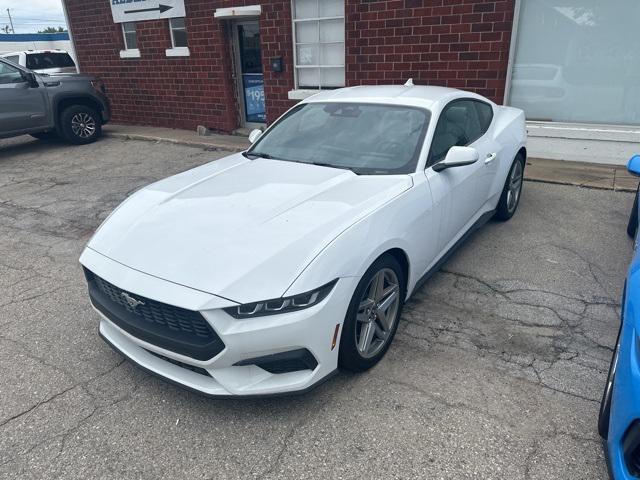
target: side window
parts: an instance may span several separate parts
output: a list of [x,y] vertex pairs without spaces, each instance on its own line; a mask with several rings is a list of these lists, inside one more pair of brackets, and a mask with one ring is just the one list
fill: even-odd
[[9,63],[0,62],[0,85],[6,84],[10,84],[21,83],[25,81],[19,69],[16,68],[8,64]]
[[[481,102],[470,100],[454,100],[445,107],[440,116],[433,138],[430,152],[428,166],[440,161],[445,157],[449,149],[453,146],[466,146],[471,144],[485,133],[491,121],[491,117],[487,117],[487,111],[484,111],[486,117],[481,117],[479,111],[482,106],[486,106],[491,110],[490,106]],[[491,116],[493,112],[489,112]]]
[[16,56],[11,56],[3,57],[7,60],[17,65],[19,64],[19,56],[15,55]]
[[474,101],[478,114],[483,134],[487,131],[492,121],[493,117],[493,111],[492,106],[488,104],[480,101]]

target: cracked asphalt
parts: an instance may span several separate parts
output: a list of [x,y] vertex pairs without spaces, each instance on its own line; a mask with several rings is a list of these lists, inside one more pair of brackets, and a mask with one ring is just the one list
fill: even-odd
[[106,138],[90,146],[76,147],[21,138],[0,141],[0,448],[0,478],[115,478],[274,479],[278,478],[471,479],[603,479],[607,477],[602,447],[595,428],[598,406],[618,325],[619,298],[633,247],[624,230],[633,199],[630,194],[526,182],[519,211],[510,223],[490,223],[478,231],[409,302],[392,348],[379,366],[361,375],[343,373],[305,396],[257,400],[211,400],[180,389],[138,370],[102,342],[97,335],[97,317],[90,307],[78,258],[92,231],[123,198],[145,184],[220,157],[225,153],[180,146]]

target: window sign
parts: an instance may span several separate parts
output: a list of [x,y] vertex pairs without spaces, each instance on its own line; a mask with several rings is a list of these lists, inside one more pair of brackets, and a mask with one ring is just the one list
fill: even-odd
[[264,89],[263,74],[243,74],[244,89],[245,97],[246,120],[249,122],[262,123],[266,123],[266,114]]

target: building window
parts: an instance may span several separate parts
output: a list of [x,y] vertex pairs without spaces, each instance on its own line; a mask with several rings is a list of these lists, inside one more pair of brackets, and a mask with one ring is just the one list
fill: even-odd
[[640,3],[635,0],[620,0],[613,2],[603,2],[596,0],[583,0],[579,2],[569,2],[562,0],[523,0],[519,18],[510,89],[509,104],[523,109],[528,120],[581,123],[640,125],[640,52],[637,35],[637,20],[640,16]]
[[177,48],[187,47],[187,38],[185,22],[185,18],[172,18],[168,20],[171,33],[172,47]]
[[126,50],[133,50],[138,49],[137,42],[137,37],[136,26],[135,22],[126,22],[122,23],[124,42]]
[[341,87],[345,85],[345,49],[344,0],[293,0],[294,57],[295,63],[296,87],[302,89],[317,89]]

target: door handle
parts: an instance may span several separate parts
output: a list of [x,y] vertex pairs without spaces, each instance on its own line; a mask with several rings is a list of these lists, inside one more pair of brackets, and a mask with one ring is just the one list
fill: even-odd
[[496,158],[497,154],[495,153],[488,153],[484,161],[485,164],[489,164]]

